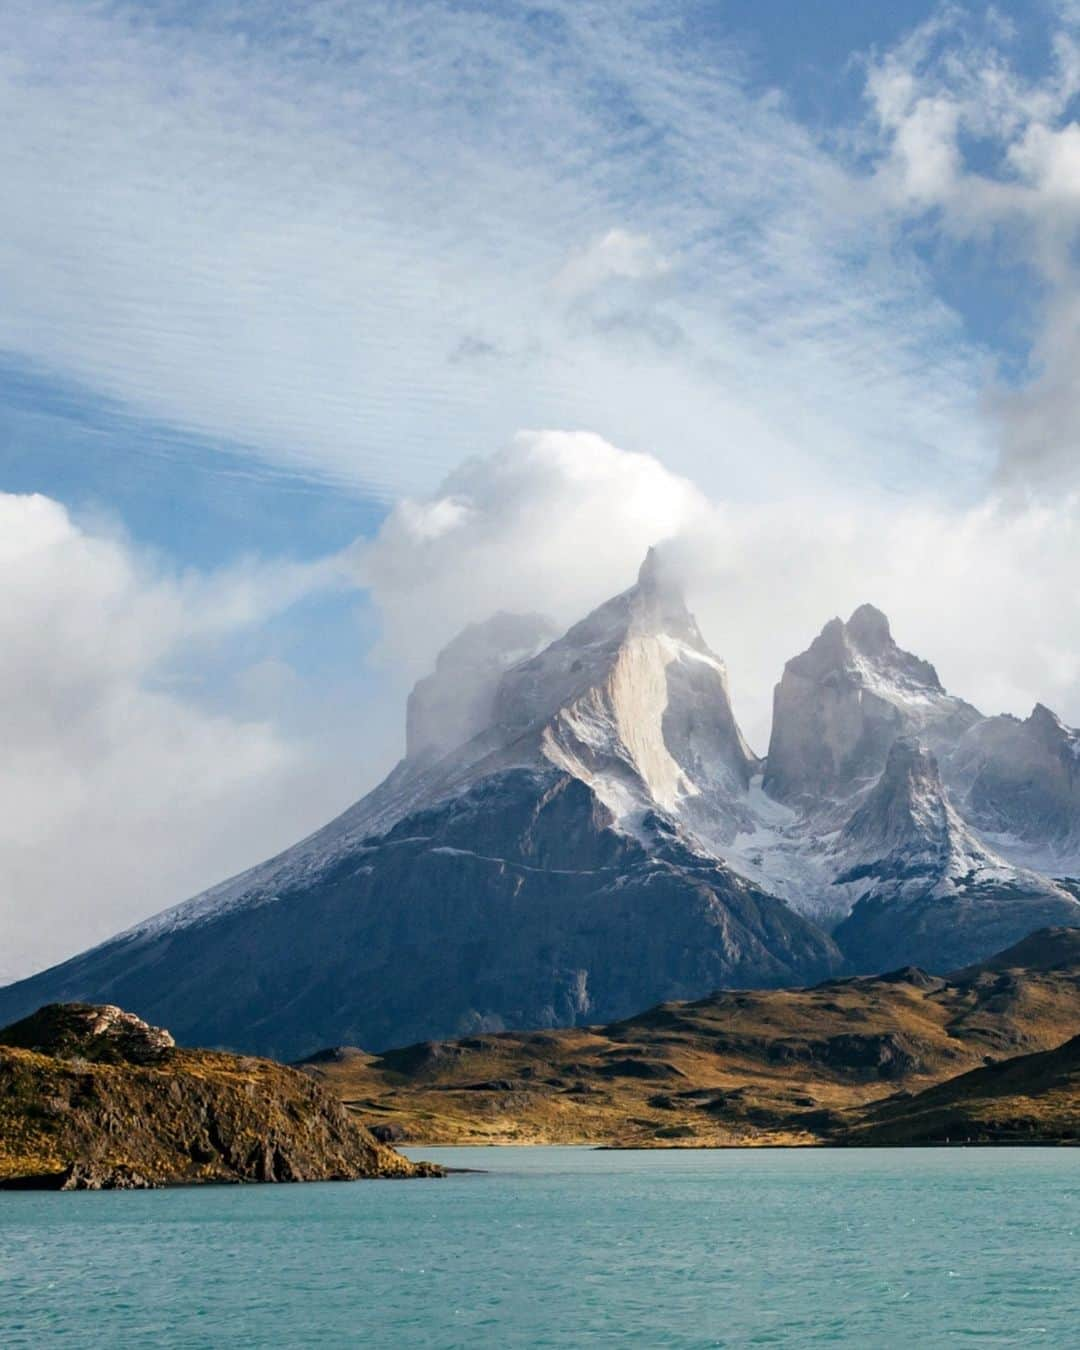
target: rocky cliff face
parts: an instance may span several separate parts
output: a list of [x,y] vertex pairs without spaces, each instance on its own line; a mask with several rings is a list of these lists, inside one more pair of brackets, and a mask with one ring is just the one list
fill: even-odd
[[979,829],[996,838],[1014,855],[1056,875],[1080,874],[1080,733],[1065,726],[1055,714],[1039,703],[1026,720],[1005,716],[987,718],[974,725],[957,745],[950,764],[950,780],[966,814]]
[[112,1006],[52,1005],[0,1032],[0,1186],[48,1189],[128,1189],[197,1182],[336,1180],[381,1176],[405,1177],[437,1174],[438,1169],[410,1162],[377,1140],[306,1076],[268,1061],[176,1048],[170,1034]]
[[853,890],[859,898],[835,933],[849,960],[859,971],[873,971],[902,960],[936,970],[955,968],[984,956],[988,939],[1005,948],[1036,928],[1077,921],[1074,896],[1038,874],[1013,867],[978,839],[947,799],[935,757],[916,741],[902,738],[893,743],[882,776],[840,832],[835,851],[838,863],[848,863],[835,884]]
[[708,648],[678,589],[666,576],[654,552],[649,552],[636,586],[605,604],[532,659],[510,670],[501,682],[495,709],[496,726],[507,743],[535,745],[539,757],[588,784],[618,819],[630,829],[657,807],[670,812],[686,811],[711,821],[720,835],[747,819],[740,802],[756,764],[732,713],[724,663]]
[[846,623],[833,618],[805,652],[788,662],[774,696],[774,718],[763,788],[778,801],[817,810],[836,797],[847,798],[882,772],[890,747],[898,736],[917,736],[932,748],[954,741],[981,717],[976,708],[945,692],[932,665],[897,647],[885,616],[871,605],[862,605]]
[[844,967],[872,971],[919,961],[937,972],[977,959],[1046,923],[1080,925],[1080,902],[1029,856],[1052,839],[1061,859],[1080,835],[1073,762],[1079,738],[1042,709],[1026,722],[987,717],[943,688],[931,664],[897,646],[884,615],[868,605],[829,623],[808,650],[788,663],[776,692],[775,721],[767,762],[750,753],[733,715],[724,664],[705,642],[661,556],[650,552],[635,584],[546,645],[544,620],[500,615],[452,643],[410,699],[408,754],[383,783],[329,825],[275,858],[45,974],[0,991],[0,1016],[15,1017],[47,1000],[108,1000],[170,1024],[184,1042],[225,1044],[293,1058],[322,1044],[355,1043],[370,1049],[479,1028],[547,1026],[621,1017],[659,999],[703,995],[716,986],[805,984]]

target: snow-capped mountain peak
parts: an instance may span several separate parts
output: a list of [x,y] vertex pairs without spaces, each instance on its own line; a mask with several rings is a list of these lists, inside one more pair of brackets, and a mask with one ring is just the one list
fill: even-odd
[[710,818],[719,832],[731,834],[735,795],[744,793],[756,763],[733,717],[724,662],[708,648],[675,580],[667,572],[661,555],[650,549],[634,586],[603,604],[546,649],[504,675],[496,701],[495,716],[502,737],[512,741],[537,736],[544,759],[586,782],[627,828],[656,807],[672,812],[692,799],[691,816]]
[[932,746],[953,740],[981,717],[975,708],[945,691],[932,664],[897,646],[885,615],[871,605],[862,605],[847,622],[831,619],[806,651],[788,662],[774,695],[774,717],[764,784],[767,793],[786,803],[828,807],[832,800],[849,798],[881,773],[890,748],[898,736],[915,734]]
[[851,879],[851,872],[882,878],[933,879],[936,886],[1014,877],[1014,870],[974,836],[947,799],[935,755],[913,737],[900,737],[894,742],[878,782],[842,828],[835,853],[847,861],[849,869],[837,879],[841,882]]

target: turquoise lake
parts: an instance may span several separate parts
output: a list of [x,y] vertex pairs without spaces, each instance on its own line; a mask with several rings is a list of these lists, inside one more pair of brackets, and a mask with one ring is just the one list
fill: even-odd
[[893,1347],[1068,1345],[1080,1344],[1080,1151],[1044,1149],[606,1152],[575,1148],[411,1150],[452,1166],[487,1169],[438,1181],[207,1188],[135,1193],[0,1194],[0,1345],[97,1347],[488,1346],[810,1346]]

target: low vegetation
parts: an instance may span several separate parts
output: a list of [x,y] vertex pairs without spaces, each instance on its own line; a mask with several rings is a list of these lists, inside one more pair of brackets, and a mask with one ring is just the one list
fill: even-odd
[[480,1035],[444,1042],[428,1042],[374,1056],[349,1047],[323,1051],[300,1066],[384,1139],[432,1144],[589,1143],[622,1146],[802,1145],[868,1142],[947,1142],[964,1134],[942,1111],[922,1113],[922,1095],[947,1082],[958,1090],[969,1080],[1002,1084],[993,1112],[1028,1120],[1008,1137],[1057,1140],[1075,1134],[1075,1081],[1056,1086],[1035,1105],[1005,1104],[1005,1091],[1023,1080],[1022,1060],[1080,1033],[1080,931],[1061,929],[1037,933],[995,959],[942,979],[911,968],[878,977],[831,981],[809,990],[727,991],[693,1002],[664,1004],[620,1023],[552,1031]]
[[0,1033],[0,1186],[63,1189],[133,1188],[203,1182],[296,1181],[427,1175],[439,1170],[413,1163],[371,1135],[340,1103],[304,1074],[266,1060],[177,1048],[168,1034],[115,1007],[54,1004]]

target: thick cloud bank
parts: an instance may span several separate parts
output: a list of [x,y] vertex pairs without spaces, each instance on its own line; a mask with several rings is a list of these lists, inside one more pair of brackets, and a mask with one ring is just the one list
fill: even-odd
[[1080,601],[1073,580],[1073,562],[1080,549],[1080,512],[1074,499],[1018,510],[994,498],[961,510],[932,501],[801,499],[757,505],[710,503],[694,486],[646,455],[627,453],[585,433],[550,432],[521,435],[509,448],[487,459],[474,459],[449,476],[432,497],[401,502],[364,558],[365,573],[385,616],[385,656],[414,671],[427,667],[439,646],[460,627],[500,609],[543,611],[568,624],[594,604],[632,583],[648,544],[668,541],[707,637],[729,665],[738,713],[759,750],[767,741],[772,688],[786,659],[803,649],[827,619],[869,600],[888,612],[899,640],[936,663],[945,682],[989,712],[1027,713],[1038,698],[1080,722]]

